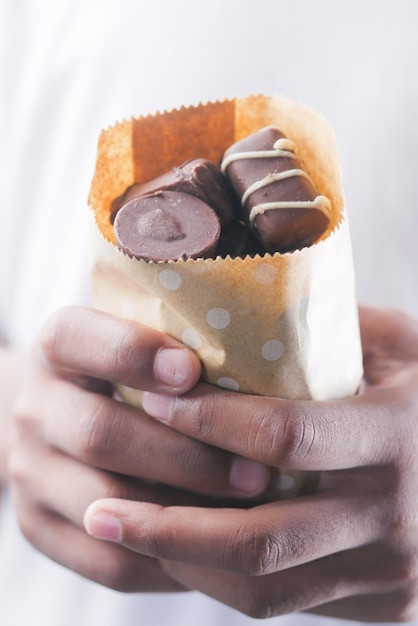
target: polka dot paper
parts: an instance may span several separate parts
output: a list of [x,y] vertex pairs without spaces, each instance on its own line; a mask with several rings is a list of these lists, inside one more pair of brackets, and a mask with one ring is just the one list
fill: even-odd
[[[202,362],[204,379],[229,391],[301,399],[327,400],[355,394],[362,378],[362,360],[350,240],[344,205],[339,160],[332,131],[326,122],[312,110],[279,97],[251,96],[243,99],[205,104],[118,123],[101,133],[96,168],[90,194],[93,260],[92,273],[95,306],[115,315],[133,319],[169,334],[195,350]],[[329,229],[317,244],[293,253],[230,259],[201,259],[162,263],[149,263],[129,258],[116,247],[109,215],[111,201],[134,182],[144,182],[189,159],[203,157],[216,162],[229,145],[268,124],[275,124],[297,145],[306,169],[322,193],[331,199],[332,213]],[[293,473],[287,473],[279,489],[291,493],[301,481],[292,481]],[[135,390],[129,390],[129,401],[135,403]]]
[[[226,389],[248,393],[304,399],[327,399],[354,394],[361,378],[361,355],[356,323],[357,313],[352,293],[345,291],[350,270],[340,262],[335,269],[332,259],[344,249],[345,227],[340,228],[337,234],[322,243],[322,265],[328,269],[316,276],[318,250],[313,247],[300,254],[263,258],[204,260],[159,264],[135,262],[102,238],[97,238],[95,250],[96,262],[93,269],[95,302],[98,307],[111,313],[152,326],[175,337],[197,352],[204,365],[204,376],[208,381]],[[111,246],[113,259],[101,254],[101,248]],[[273,282],[259,281],[260,274],[274,278]],[[347,276],[344,282],[340,278],[343,273]],[[290,273],[294,280],[289,284]]]

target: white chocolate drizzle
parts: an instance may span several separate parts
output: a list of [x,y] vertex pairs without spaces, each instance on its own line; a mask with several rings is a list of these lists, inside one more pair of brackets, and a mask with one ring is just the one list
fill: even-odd
[[295,144],[291,141],[285,138],[279,138],[273,145],[273,150],[251,151],[239,152],[228,155],[221,163],[221,170],[224,175],[226,170],[230,164],[238,160],[241,160],[257,158],[275,158],[279,157],[296,158],[295,151]]
[[[292,141],[286,138],[279,138],[273,145],[273,150],[249,151],[239,152],[228,155],[221,163],[221,170],[224,175],[228,167],[232,163],[239,160],[283,157],[297,159],[295,152],[296,146]],[[315,208],[324,212],[327,217],[329,217],[331,206],[329,199],[323,195],[319,195],[312,201],[289,201],[271,202],[259,204],[252,207],[249,216],[249,223],[252,224],[258,214],[269,210],[284,209],[296,209]],[[247,188],[241,198],[241,205],[244,206],[250,196],[255,192],[271,184],[291,177],[300,176],[304,177],[314,184],[309,175],[304,171],[298,168],[294,168],[280,172],[272,173],[267,174],[264,178],[256,181]]]
[[291,201],[273,202],[255,205],[251,210],[249,216],[249,223],[252,224],[257,216],[257,215],[266,211],[280,209],[300,209],[309,208],[307,209],[315,208],[323,211],[328,217],[330,212],[331,206],[329,199],[325,196],[319,195],[312,201]]
[[253,193],[269,185],[291,177],[300,176],[304,177],[310,181],[313,184],[312,180],[307,173],[300,169],[292,169],[279,172],[271,173],[267,174],[264,178],[256,181],[251,185],[247,189],[243,195],[241,199],[241,204],[244,206],[249,196]]

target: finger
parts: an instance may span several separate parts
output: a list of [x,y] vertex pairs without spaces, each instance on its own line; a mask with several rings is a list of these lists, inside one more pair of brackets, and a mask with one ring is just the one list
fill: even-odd
[[291,469],[312,470],[340,469],[358,466],[389,463],[399,457],[398,443],[404,440],[406,431],[415,432],[416,376],[416,364],[418,360],[418,330],[416,320],[398,313],[363,308],[361,312],[362,336],[364,346],[367,393],[343,400],[326,402],[298,401],[258,397],[228,392],[201,385],[184,396],[177,398],[161,394],[145,393],[143,400],[144,409],[152,416],[189,436],[269,465]]
[[391,593],[362,594],[352,597],[337,600],[309,610],[308,612],[313,614],[355,621],[377,623],[402,623],[415,621],[418,617],[418,609],[415,602],[412,598],[412,594],[401,590],[398,590]]
[[177,397],[148,393],[144,393],[143,402],[144,410],[151,416],[190,437],[258,461],[269,466],[305,470],[334,470],[390,462],[397,452],[394,446],[402,433],[409,415],[405,397],[401,388],[394,390],[381,390],[343,400],[324,402],[289,400],[246,395],[223,390],[207,385],[201,384],[185,395]]
[[393,385],[397,382],[400,369],[402,374],[404,369],[410,365],[415,367],[418,359],[418,321],[402,312],[388,309],[377,309],[365,307],[360,307],[360,321],[366,383],[376,386],[389,382]]
[[28,456],[14,451],[10,461],[11,492],[20,527],[24,535],[31,544],[51,559],[91,580],[120,591],[182,591],[181,585],[171,581],[162,571],[158,562],[148,557],[143,557],[121,547],[93,540],[85,532],[82,522],[85,508],[99,494],[118,493],[127,497],[139,497],[156,502],[187,502],[187,495],[156,487],[125,484],[118,478],[82,465],[52,449],[48,454],[40,447],[32,446],[31,464]]
[[83,474],[81,484],[77,474],[78,470],[77,463],[53,451],[48,457],[37,448],[32,458],[33,465],[28,464],[28,456],[14,451],[10,458],[10,482],[13,501],[20,527],[24,535],[32,545],[53,560],[89,579],[121,591],[170,591],[183,590],[180,585],[171,581],[162,571],[160,565],[152,559],[135,554],[119,546],[108,544],[94,540],[86,534],[81,524],[83,509],[92,494],[103,493],[103,488],[109,487],[109,481],[101,480],[96,471],[87,469]]
[[89,465],[126,475],[168,484],[182,488],[203,493],[224,496],[243,497],[255,495],[264,491],[270,479],[270,470],[258,463],[239,458],[226,452],[188,438],[152,420],[142,411],[117,400],[88,392],[62,380],[49,379],[37,382],[36,395],[31,393],[21,398],[16,409],[15,420],[24,434],[35,421],[41,431],[42,438],[52,446]]
[[393,354],[394,351],[405,356],[412,356],[415,361],[418,351],[418,320],[401,311],[390,309],[375,308],[362,306],[359,309],[359,316],[361,332],[363,352],[366,356],[374,353],[378,350]]
[[159,591],[163,592],[184,591],[183,587],[163,572],[159,562],[127,550],[122,547],[98,541],[88,536],[85,531],[75,526],[63,518],[49,512],[26,507],[17,497],[15,501],[22,533],[34,547],[51,559],[86,578],[113,589],[126,592],[150,592]]
[[[281,572],[261,577],[251,577],[183,563],[168,561],[162,563],[164,569],[171,577],[190,590],[197,590],[252,617],[265,618],[302,611],[348,619],[354,619],[384,621],[401,614],[399,610],[405,600],[405,594],[399,593],[397,584],[391,577],[391,561],[388,554],[382,559],[380,548],[374,545],[356,550],[339,553],[330,558],[323,559]],[[372,600],[383,602],[382,610],[377,610],[377,605],[369,604]]]
[[254,576],[261,576],[309,562],[334,553],[376,541],[383,529],[383,521],[379,523],[378,504],[366,497],[339,496],[331,491],[311,497],[296,499],[287,503],[274,503],[249,509],[210,509],[191,507],[162,507],[154,504],[130,502],[113,499],[95,502],[87,509],[84,520],[87,531],[94,536],[123,544],[131,549],[156,558],[182,561]]
[[19,493],[20,498],[31,503],[33,507],[49,510],[82,528],[85,510],[91,502],[101,498],[115,497],[133,500],[146,501],[166,505],[181,504],[182,506],[202,504],[205,500],[184,492],[144,481],[125,480],[118,475],[88,467],[52,449],[48,450],[40,446],[32,446],[29,466],[28,457],[21,453],[14,453],[9,464],[11,481],[15,492]]
[[177,341],[168,336],[130,320],[123,320],[95,310],[78,307],[69,307],[59,311],[51,316],[44,328],[41,340],[41,351],[48,365],[58,370],[75,374],[80,374],[117,383],[136,388],[181,393],[193,387],[200,377],[200,362],[195,354]]

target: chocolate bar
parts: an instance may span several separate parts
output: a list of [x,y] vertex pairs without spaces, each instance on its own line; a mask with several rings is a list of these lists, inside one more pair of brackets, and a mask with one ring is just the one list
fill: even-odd
[[269,253],[286,252],[312,245],[325,231],[329,223],[330,201],[324,196],[320,195],[308,173],[304,169],[296,155],[294,143],[288,139],[275,127],[269,126],[239,141],[226,150],[221,161],[221,171],[226,175],[239,199],[243,218]]

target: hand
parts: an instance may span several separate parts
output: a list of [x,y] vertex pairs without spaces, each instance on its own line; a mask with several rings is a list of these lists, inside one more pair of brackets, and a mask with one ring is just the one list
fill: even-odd
[[11,419],[14,403],[19,390],[20,383],[25,367],[27,359],[24,353],[18,350],[5,345],[0,345],[0,378],[1,382],[0,411],[0,489],[7,481],[7,460],[10,446],[11,426]]
[[361,309],[361,326],[364,352],[365,382],[361,395],[343,400],[328,402],[298,401],[247,396],[221,390],[202,384],[183,396],[176,397],[147,393],[144,398],[144,406],[150,415],[189,437],[272,466],[322,472],[319,487],[314,495],[237,510],[174,506],[109,499],[93,503],[85,514],[85,526],[91,534],[116,542],[138,553],[165,560],[164,570],[186,588],[199,590],[254,617],[268,617],[289,612],[307,610],[324,615],[367,621],[400,621],[418,618],[418,321],[397,313],[383,310]]
[[113,397],[113,382],[162,393],[180,394],[193,387],[200,376],[200,363],[194,354],[176,341],[153,330],[90,309],[70,308],[58,312],[47,322],[33,356],[31,371],[15,406],[14,438],[9,455],[10,480],[19,522],[25,536],[40,550],[53,559],[84,576],[116,589],[130,591],[170,591],[184,588],[165,574],[157,560],[137,554],[122,547],[101,542],[87,536],[83,526],[83,514],[91,501],[109,496],[165,504],[201,503],[203,496],[192,496],[164,484],[195,492],[226,497],[247,496],[263,491],[269,479],[267,468],[188,438],[152,420],[141,410]]

